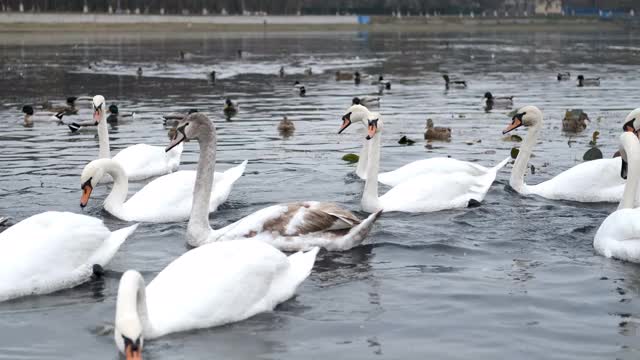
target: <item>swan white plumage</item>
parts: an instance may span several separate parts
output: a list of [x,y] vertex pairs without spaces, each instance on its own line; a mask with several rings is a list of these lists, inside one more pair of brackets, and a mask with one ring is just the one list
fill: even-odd
[[153,279],[146,288],[143,278],[137,271],[129,270],[121,277],[116,307],[114,339],[117,347],[129,359],[141,359],[144,341],[175,332],[218,326],[247,319],[259,313],[273,310],[276,305],[292,297],[298,286],[310,275],[319,248],[304,253],[300,252],[287,256],[270,245],[260,241],[239,241],[212,243],[190,250],[172,262]]
[[516,115],[512,119],[512,123],[502,132],[505,134],[523,125],[528,127],[527,134],[521,146],[513,167],[510,179],[510,185],[514,190],[523,195],[535,194],[553,200],[567,200],[581,202],[616,202],[621,200],[625,182],[620,176],[621,158],[603,159],[593,160],[579,164],[559,174],[553,178],[536,185],[528,185],[523,182],[528,162],[542,126],[543,120],[543,113],[536,106],[525,106],[517,111]]
[[371,215],[364,220],[332,203],[316,202],[302,202],[279,204],[262,209],[218,230],[213,230],[209,223],[207,208],[208,199],[211,193],[211,187],[219,186],[211,181],[215,159],[215,125],[203,114],[195,113],[190,115],[178,124],[178,130],[168,149],[188,139],[198,139],[200,154],[191,214],[187,228],[187,242],[192,246],[199,246],[212,242],[245,239],[251,238],[267,242],[282,250],[293,251],[310,249],[317,246],[332,250],[346,250],[358,245],[362,242],[378,217],[380,212]]
[[0,234],[0,301],[24,296],[46,294],[76,286],[89,280],[93,273],[94,265],[106,266],[129,235],[137,228],[138,224],[112,232],[106,228],[101,220],[89,216],[66,212],[58,212],[50,211],[31,216],[10,227]]
[[371,142],[369,150],[367,174],[362,201],[362,207],[364,211],[373,212],[381,210],[385,212],[395,211],[410,212],[432,212],[446,209],[461,208],[481,202],[495,179],[497,170],[505,165],[502,164],[494,168],[488,173],[477,176],[465,172],[443,173],[433,173],[425,175],[417,175],[395,186],[382,196],[378,197],[378,173],[380,153],[380,141],[383,128],[383,120],[379,113],[358,110],[350,107],[351,118],[360,120],[360,117],[366,117],[368,122],[368,134],[366,139]]
[[[121,150],[112,159],[119,163],[124,170],[127,177],[130,181],[140,180],[155,176],[167,174],[175,171],[179,167],[182,151],[182,146],[174,148],[171,152],[165,152],[163,147],[147,145],[148,144],[136,144]],[[106,118],[106,102],[104,97],[100,95],[95,95],[92,101],[93,116],[98,125],[99,151],[99,158],[103,159],[107,158],[111,158],[109,140],[109,136]]]
[[628,164],[628,174],[623,196],[618,208],[603,221],[595,235],[593,245],[597,253],[609,258],[615,258],[636,263],[640,262],[640,208],[637,208],[638,202],[637,196],[640,177],[640,143],[634,132],[626,131],[620,136],[621,148],[621,156]]
[[[395,186],[407,180],[419,175],[430,175],[456,173],[465,173],[471,176],[481,176],[497,172],[506,165],[510,158],[505,159],[491,169],[474,163],[458,160],[453,158],[439,157],[426,159],[418,160],[405,165],[395,170],[378,174],[378,182],[390,186]],[[367,170],[369,151],[371,141],[364,139],[362,150],[361,150],[356,171],[357,176],[364,180],[367,178]],[[355,113],[369,113],[368,108],[356,104],[348,109],[346,114],[342,118],[343,123],[339,131],[341,133],[352,124],[351,114]],[[366,134],[368,118],[367,116],[356,116],[363,123]]]
[[[85,166],[81,175],[81,184],[83,192],[81,200],[81,207],[86,206],[93,189],[98,185],[105,174],[109,175],[114,181],[111,191],[104,202],[104,208],[113,215],[125,221],[157,222],[169,222],[186,220],[191,212],[194,185],[197,177],[196,170],[182,170],[156,178],[146,185],[127,200],[128,186],[128,178],[119,163],[111,159],[99,159],[91,162]],[[208,213],[216,211],[219,205],[226,201],[235,182],[241,177],[246,167],[247,161],[222,173],[216,173],[212,181],[217,184],[213,189],[208,202]]]

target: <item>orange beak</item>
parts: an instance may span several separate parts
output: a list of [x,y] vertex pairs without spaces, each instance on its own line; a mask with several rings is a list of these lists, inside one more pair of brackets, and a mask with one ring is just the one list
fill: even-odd
[[84,208],[87,204],[89,200],[92,190],[93,189],[91,184],[89,183],[85,183],[82,187],[83,192],[81,197],[80,206]]
[[521,126],[522,124],[522,120],[514,116],[513,121],[504,131],[503,129],[503,134],[505,134]]
[[97,125],[100,122],[101,118],[101,110],[102,109],[99,108],[95,109],[93,115],[93,119]]
[[372,139],[375,135],[377,130],[377,127],[373,125],[369,125],[366,139],[368,140]]
[[125,352],[126,360],[142,360],[142,357],[140,349],[132,350],[132,349],[131,345],[127,345],[125,349]]
[[339,130],[338,134],[341,134],[345,129],[351,125],[351,121],[347,117],[343,117],[343,122]]

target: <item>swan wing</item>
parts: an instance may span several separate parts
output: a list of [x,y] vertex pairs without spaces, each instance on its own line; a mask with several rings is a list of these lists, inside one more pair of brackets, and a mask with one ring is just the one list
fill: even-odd
[[603,222],[596,233],[593,245],[595,250],[600,254],[609,258],[613,257],[621,260],[640,263],[640,209],[635,209],[624,209],[618,210],[609,215]]
[[412,162],[392,171],[379,174],[378,181],[386,185],[395,186],[406,180],[419,175],[439,174],[458,173],[467,173],[474,176],[478,176],[486,174],[489,169],[480,165],[451,158],[437,157],[435,158],[424,159]]
[[140,180],[154,176],[166,174],[176,170],[180,162],[180,159],[184,144],[180,144],[167,153],[163,147],[157,146],[152,146],[145,144],[136,144],[120,151],[112,158],[122,166],[129,180]]
[[270,245],[259,241],[245,240],[247,241],[219,242],[209,244],[190,250],[169,264],[147,287],[148,314],[154,332],[150,337],[160,336],[172,332],[216,326],[245,319],[258,313],[271,310],[279,303],[286,300],[293,295],[298,285],[308,276],[315,259],[315,253],[309,255],[305,261],[296,258],[291,261],[282,253]]
[[0,234],[0,300],[34,294],[43,294],[75,286],[89,279],[94,264],[106,265],[129,234],[135,230],[135,226],[120,230],[112,239],[112,234],[99,219],[83,215],[65,212],[45,212],[27,218]]
[[385,212],[393,211],[414,212],[429,212],[457,208],[467,207],[471,199],[481,202],[495,178],[496,172],[491,171],[481,176],[474,176],[464,172],[445,174],[419,175],[399,184],[380,197],[380,204]]
[[539,195],[549,199],[562,200],[568,200],[582,202],[617,202],[621,200],[624,189],[625,180],[620,177],[621,162],[621,158],[593,160],[579,164],[559,174],[553,178],[537,185],[530,185],[526,187],[527,193]]

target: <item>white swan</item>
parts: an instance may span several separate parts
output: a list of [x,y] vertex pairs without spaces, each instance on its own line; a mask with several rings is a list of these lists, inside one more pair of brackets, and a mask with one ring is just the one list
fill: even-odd
[[640,263],[640,208],[633,208],[638,205],[637,199],[640,176],[640,143],[634,132],[624,132],[620,137],[622,157],[628,162],[628,175],[622,199],[617,210],[611,214],[603,221],[595,235],[593,244],[595,251],[604,256],[632,262]]
[[[105,174],[109,175],[114,181],[111,191],[104,202],[104,207],[108,212],[122,220],[129,221],[154,222],[169,222],[186,220],[191,212],[194,185],[197,176],[195,170],[182,170],[156,178],[141,189],[125,202],[128,191],[128,181],[127,176],[119,163],[111,159],[99,159],[91,162],[85,166],[81,175],[81,184],[83,192],[80,206],[86,206],[94,187],[98,185]],[[242,175],[248,162],[247,161],[222,173],[216,173],[212,180],[216,185],[207,202],[208,208],[207,214],[216,211],[219,205],[225,202],[229,195],[234,184]]]
[[528,185],[523,182],[528,162],[542,126],[543,118],[542,112],[536,106],[525,106],[517,111],[516,115],[512,119],[512,123],[502,132],[505,134],[523,125],[528,127],[527,134],[521,146],[510,176],[510,186],[519,193],[525,195],[532,194],[555,200],[567,200],[581,202],[616,202],[621,199],[624,188],[624,181],[620,176],[621,158],[603,159],[593,160],[579,164],[559,174],[551,179],[536,185]]
[[31,216],[10,227],[0,234],[0,301],[31,295],[47,294],[60,290],[73,287],[89,280],[93,274],[95,265],[104,266],[112,259],[120,246],[137,227],[138,224],[112,232],[106,228],[101,220],[89,216],[66,212],[56,212],[50,211]]
[[[378,182],[390,186],[395,186],[406,180],[410,179],[418,175],[460,173],[465,173],[471,176],[481,176],[497,172],[506,165],[510,158],[508,157],[492,168],[487,168],[483,166],[473,163],[445,157],[437,157],[426,159],[418,160],[405,165],[395,170],[378,174]],[[354,119],[363,123],[366,132],[368,117],[363,115],[369,113],[368,108],[356,104],[348,109],[346,114],[342,118],[343,123],[338,133],[342,132],[351,125],[354,120],[350,117],[353,113],[357,114]],[[365,138],[363,144],[356,170],[356,175],[365,181],[367,177],[367,170],[370,142]]]
[[363,221],[350,212],[343,209],[332,203],[312,202],[300,202],[274,205],[260,210],[218,230],[214,230],[210,227],[207,206],[212,186],[219,186],[211,181],[215,159],[215,125],[202,113],[193,113],[179,123],[177,132],[168,149],[188,139],[197,139],[200,147],[200,154],[194,191],[192,211],[187,228],[187,242],[192,246],[198,246],[212,242],[252,238],[270,243],[280,249],[288,251],[306,250],[317,246],[332,250],[346,250],[358,245],[363,241],[380,212],[371,215]]
[[351,113],[351,118],[364,116],[368,117],[368,134],[366,139],[372,142],[369,149],[367,174],[362,201],[362,207],[364,211],[371,212],[382,210],[386,212],[394,211],[411,212],[431,212],[447,209],[467,207],[481,202],[495,179],[497,170],[501,167],[494,167],[490,172],[477,176],[465,172],[443,173],[435,173],[424,175],[417,175],[397,185],[379,198],[378,193],[378,173],[380,153],[380,140],[383,127],[382,117],[378,113],[370,112],[355,111]]
[[273,310],[276,305],[292,297],[298,287],[309,275],[314,264],[318,248],[305,253],[300,252],[287,256],[268,244],[258,241],[241,241],[214,243],[190,250],[172,262],[153,279],[146,288],[143,278],[138,272],[131,270],[124,273],[120,281],[116,306],[114,339],[117,347],[129,359],[142,359],[144,340],[156,338],[170,333],[217,326],[246,319],[259,313]]
[[[177,170],[179,165],[182,152],[182,146],[176,148],[169,152],[165,152],[162,147],[146,145],[147,144],[136,144],[123,149],[114,156],[113,160],[119,163],[130,181],[140,180],[155,176],[167,174]],[[93,116],[98,125],[99,149],[99,158],[111,158],[110,153],[109,137],[106,116],[107,109],[104,97],[100,95],[95,95],[92,101],[94,114]]]

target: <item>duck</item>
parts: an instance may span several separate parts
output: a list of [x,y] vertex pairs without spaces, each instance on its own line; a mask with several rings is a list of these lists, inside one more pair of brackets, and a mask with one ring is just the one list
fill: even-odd
[[187,140],[197,140],[200,148],[196,186],[193,190],[193,204],[187,227],[186,238],[188,245],[195,247],[217,242],[252,239],[267,242],[282,251],[306,251],[318,246],[331,251],[342,251],[350,249],[362,243],[380,214],[379,211],[362,220],[352,213],[335,204],[315,201],[304,201],[277,204],[259,210],[231,224],[217,230],[211,229],[207,210],[212,187],[219,186],[211,181],[214,176],[213,168],[216,155],[216,135],[215,126],[203,113],[193,113],[178,124],[178,130],[168,146],[167,151]]
[[492,168],[488,173],[475,175],[463,172],[422,174],[414,176],[392,187],[388,192],[381,196],[378,195],[378,170],[379,166],[381,134],[383,129],[383,120],[381,114],[374,112],[363,111],[355,105],[348,110],[352,121],[362,121],[363,118],[367,120],[367,135],[365,139],[371,142],[369,149],[367,172],[361,205],[363,211],[373,213],[378,211],[387,212],[399,212],[418,213],[470,207],[479,205],[483,200],[496,177],[497,171],[506,163],[507,159],[498,167]]
[[192,60],[193,58],[193,54],[188,52],[182,51],[181,49],[180,54],[180,56],[179,57],[180,61],[185,61]]
[[284,116],[282,120],[279,122],[278,127],[278,131],[282,134],[290,134],[294,132],[295,131],[295,127],[294,123],[285,116]]
[[213,243],[189,250],[174,260],[166,267],[146,286],[144,279],[138,271],[127,270],[120,279],[116,303],[114,338],[116,347],[128,359],[142,359],[143,348],[147,341],[172,333],[219,326],[247,319],[257,314],[274,310],[277,305],[291,298],[304,280],[310,275],[318,252],[318,247],[306,252],[298,252],[288,256],[266,243],[254,240]]
[[[113,179],[113,186],[103,205],[105,210],[114,216],[122,220],[155,223],[162,223],[186,220],[189,216],[191,209],[194,185],[197,179],[197,170],[182,170],[158,177],[146,185],[127,200],[128,186],[128,178],[121,164],[113,159],[98,159],[92,161],[85,166],[82,172],[80,181],[82,190],[80,205],[86,207],[94,188],[99,185],[106,173]],[[217,185],[214,192],[210,194],[208,204],[208,213],[215,212],[219,206],[227,200],[234,184],[242,175],[247,165],[247,160],[242,163],[222,173],[215,173],[212,181]]]
[[136,70],[137,77],[142,77],[143,73],[143,71],[141,67],[138,67],[137,72]]
[[[407,180],[415,177],[419,175],[438,174],[464,173],[471,176],[481,176],[496,172],[503,168],[510,159],[509,156],[492,168],[487,168],[478,164],[447,157],[434,157],[415,161],[407,164],[395,170],[378,174],[378,182],[390,186],[395,186]],[[365,139],[359,157],[356,174],[361,179],[366,180],[369,154],[371,142]],[[358,105],[353,105],[342,118],[342,125],[338,133],[341,133],[352,124],[351,115],[355,112],[369,112],[368,108]],[[368,125],[368,117],[358,116],[364,126],[366,136]]]
[[66,115],[74,115],[78,114],[78,110],[76,106],[77,101],[82,100],[90,100],[90,98],[84,96],[80,97],[74,96],[70,96],[72,97],[67,97],[66,101],[66,105],[53,106],[49,105],[43,107],[43,111],[55,113],[59,113],[62,112]]
[[557,73],[557,80],[559,81],[563,81],[570,80],[571,77],[569,72],[566,72],[562,73]]
[[163,115],[163,124],[164,126],[175,127],[179,121],[183,119],[188,115],[193,113],[198,112],[198,109],[192,108],[193,109],[189,109],[186,113],[176,112],[171,113]]
[[624,131],[620,137],[620,150],[623,164],[628,164],[628,168],[622,167],[620,175],[626,179],[622,198],[616,211],[607,216],[598,229],[594,237],[593,246],[597,253],[608,258],[613,258],[629,262],[640,263],[640,229],[637,225],[640,219],[640,210],[637,195],[638,184],[640,177],[640,143],[634,131]]
[[467,88],[467,84],[466,81],[457,79],[451,80],[448,74],[442,74],[443,78],[445,81],[445,85],[446,89],[453,88],[458,88],[460,89]]
[[578,82],[577,86],[579,87],[594,86],[599,86],[600,84],[600,78],[585,78],[582,74],[577,77]]
[[354,79],[354,75],[355,74],[342,72],[338,70],[335,74],[336,81],[349,81]]
[[[142,180],[150,177],[167,174],[176,171],[179,165],[182,152],[182,147],[178,147],[170,152],[166,153],[162,147],[153,146],[145,144],[136,144],[123,149],[114,156],[113,160],[119,163],[128,179],[132,181]],[[108,129],[106,115],[106,103],[105,98],[101,95],[95,95],[92,102],[93,112],[93,120],[98,123],[99,153],[99,158],[111,158]]]
[[513,107],[513,96],[494,97],[491,92],[486,92],[484,95],[485,109],[490,110],[494,108],[502,108],[509,109]]
[[426,130],[424,134],[424,139],[429,140],[435,140],[450,141],[451,137],[451,128],[439,127],[434,127],[433,119],[428,118],[426,125]]
[[564,117],[562,121],[562,130],[568,132],[575,132],[575,133],[583,131],[587,126],[587,121],[591,121],[590,120],[587,114],[581,110],[567,110]]
[[285,71],[284,66],[281,66],[279,70],[279,75],[282,79],[285,75]]
[[360,72],[356,71],[354,74],[354,83],[355,85],[359,85],[361,82],[361,76]]
[[216,72],[217,71],[213,70],[209,73],[209,78],[212,84],[215,84],[216,80]]
[[386,88],[386,90],[390,90],[391,88],[391,82],[389,81],[384,80],[384,78],[381,74],[378,79],[377,83],[373,83],[375,84],[379,85],[378,86],[379,93],[382,93]]
[[122,123],[127,121],[126,119],[135,117],[135,113],[130,113],[120,114],[118,106],[114,104],[113,104],[109,106],[109,115],[107,118],[107,123],[110,125],[115,126]]
[[303,97],[306,96],[306,90],[304,86],[298,81],[295,81],[294,84],[294,91],[298,92],[299,96]]
[[355,97],[352,100],[352,105],[361,105],[367,107],[367,108],[380,105],[380,97],[370,96],[365,96],[367,95],[363,96]]
[[238,113],[238,108],[236,104],[231,101],[228,97],[225,101],[225,106],[224,104],[223,112],[228,121]]
[[[524,183],[524,177],[533,148],[539,136],[543,123],[543,112],[535,106],[529,105],[518,109],[512,120],[511,124],[502,132],[506,134],[523,126],[527,128],[527,133],[523,141],[513,167],[509,184],[516,192],[522,195],[536,195],[553,200],[565,200],[579,202],[620,202],[624,188],[624,180],[619,176],[621,165],[621,158],[591,160],[577,165],[564,171],[552,178],[537,185],[529,185]],[[636,109],[627,116],[628,121],[633,122],[631,117],[640,115],[640,109]]]
[[32,127],[35,121],[44,121],[55,122],[58,124],[63,124],[63,118],[66,112],[62,111],[52,115],[49,113],[34,113],[34,108],[30,105],[24,105],[21,111],[25,114],[23,122],[23,126],[28,127]]
[[0,302],[26,296],[49,294],[60,290],[74,287],[90,280],[95,273],[99,273],[101,268],[107,266],[125,240],[136,230],[137,224],[111,232],[100,219],[84,215],[68,212],[48,211],[28,217],[0,233]]

